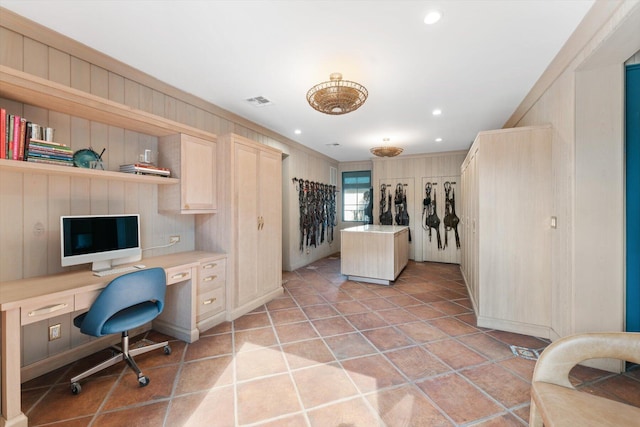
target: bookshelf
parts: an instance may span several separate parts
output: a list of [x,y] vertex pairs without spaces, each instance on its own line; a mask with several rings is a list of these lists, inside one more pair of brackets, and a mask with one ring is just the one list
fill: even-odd
[[34,173],[38,173],[50,175],[70,176],[130,182],[154,184],[176,184],[180,182],[178,178],[174,178],[146,175],[140,175],[128,173],[81,168],[42,164],[14,160],[0,159],[0,170]]
[[81,118],[158,137],[182,133],[213,141],[216,141],[216,135],[181,123],[176,122],[118,103],[48,80],[4,66],[0,66],[0,96],[20,102]]
[[[181,123],[176,122],[103,98],[5,66],[0,66],[0,97],[89,120],[158,137],[180,134],[190,135],[213,142],[217,139],[216,135]],[[162,184],[178,184],[180,179],[130,174],[119,172],[67,167],[0,159],[0,169],[57,175],[76,176],[143,183]]]

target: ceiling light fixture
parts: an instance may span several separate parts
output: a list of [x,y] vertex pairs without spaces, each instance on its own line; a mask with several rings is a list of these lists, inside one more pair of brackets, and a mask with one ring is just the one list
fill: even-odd
[[375,147],[370,149],[371,153],[378,157],[394,157],[402,153],[403,149],[398,147],[388,146],[389,138],[384,138],[383,140],[384,146]]
[[359,108],[366,100],[368,96],[368,92],[365,87],[355,82],[343,80],[341,73],[332,73],[330,76],[330,81],[323,82],[312,87],[307,93],[306,98],[311,107],[320,112],[331,115],[339,115],[351,112]]
[[295,129],[294,132],[296,135],[299,135],[303,132],[299,129]]
[[427,14],[424,19],[424,23],[428,25],[431,25],[436,23],[441,19],[442,15],[440,12],[436,11],[432,11],[428,13]]
[[432,111],[432,115],[437,116],[441,115],[442,114],[442,110],[440,109],[435,109]]

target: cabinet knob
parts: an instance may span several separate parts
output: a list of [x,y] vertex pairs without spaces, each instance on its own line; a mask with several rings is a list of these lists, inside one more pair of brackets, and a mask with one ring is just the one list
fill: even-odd
[[217,275],[211,275],[213,276],[208,276],[203,279],[204,282],[209,282],[215,279],[216,277],[217,279]]
[[211,304],[217,300],[217,298],[211,298],[209,299],[208,299],[204,301],[203,300],[203,305],[207,305]]
[[206,264],[201,268],[206,269],[210,269],[215,267],[216,265],[217,267],[217,263],[209,263],[207,264]]

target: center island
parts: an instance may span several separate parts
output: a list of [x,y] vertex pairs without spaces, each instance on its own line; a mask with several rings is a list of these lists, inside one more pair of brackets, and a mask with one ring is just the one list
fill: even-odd
[[409,227],[396,225],[374,225],[370,224],[352,227],[341,230],[341,274],[348,276],[348,280],[360,281],[384,285],[390,285],[398,276],[407,264],[409,255]]

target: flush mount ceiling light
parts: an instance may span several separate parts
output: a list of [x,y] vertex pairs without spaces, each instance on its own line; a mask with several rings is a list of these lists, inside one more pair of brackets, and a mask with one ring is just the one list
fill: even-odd
[[355,82],[343,80],[341,73],[332,73],[330,76],[330,81],[323,82],[312,87],[307,93],[306,98],[311,107],[320,112],[331,115],[339,115],[351,112],[359,108],[366,100],[368,96],[368,92],[365,87]]
[[403,149],[398,147],[388,146],[389,138],[384,138],[383,140],[384,146],[375,147],[370,149],[371,153],[378,157],[394,157],[402,153]]
[[436,23],[441,19],[442,15],[439,11],[431,11],[425,16],[424,21],[424,23],[428,25],[432,25]]

